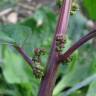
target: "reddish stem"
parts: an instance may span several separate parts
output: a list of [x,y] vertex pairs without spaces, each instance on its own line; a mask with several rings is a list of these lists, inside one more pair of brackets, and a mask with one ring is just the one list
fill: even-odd
[[57,57],[58,59],[58,54],[56,52],[56,35],[60,34],[58,35],[64,35],[64,37],[67,30],[69,16],[72,0],[64,0],[60,13],[60,15],[57,26],[55,34],[52,45],[51,50],[48,61],[45,75],[41,83],[41,84],[38,96],[52,96],[53,89],[55,84],[56,78],[58,76],[56,76],[58,68],[58,64],[59,66],[58,62]]
[[84,36],[78,41],[70,48],[63,54],[58,57],[60,57],[59,60],[61,62],[65,60],[70,57],[71,54],[82,45],[88,41],[89,40],[95,37],[96,37],[96,29],[95,29],[89,33],[88,34]]
[[18,46],[14,46],[14,47],[21,55],[24,59],[31,67],[32,69],[32,63],[33,65],[32,59],[25,53],[24,49]]

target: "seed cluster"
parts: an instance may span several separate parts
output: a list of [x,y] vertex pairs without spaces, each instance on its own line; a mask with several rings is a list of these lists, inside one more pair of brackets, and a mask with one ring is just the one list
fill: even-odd
[[38,77],[39,79],[43,77],[44,73],[44,69],[42,65],[41,64],[41,55],[44,55],[46,51],[47,50],[43,49],[36,48],[34,51],[34,55],[32,59],[33,63],[34,63],[33,68],[33,73],[37,79]]
[[[63,35],[59,35],[59,33],[56,37],[56,51],[60,56],[62,53],[63,49],[66,42],[66,38],[64,39]],[[68,58],[61,63],[65,63],[63,64],[68,63],[72,61],[72,57],[70,57]]]
[[59,35],[59,33],[56,37],[56,52],[60,53],[58,54],[62,53],[63,47],[64,49],[64,44],[66,43],[66,39],[64,39],[63,35]]
[[70,10],[70,15],[72,15],[76,14],[76,11],[79,10],[79,5],[75,2],[73,2],[72,5],[71,12]]

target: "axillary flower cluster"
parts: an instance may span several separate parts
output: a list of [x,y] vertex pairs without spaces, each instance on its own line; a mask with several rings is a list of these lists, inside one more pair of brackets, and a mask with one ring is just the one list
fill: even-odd
[[[64,39],[64,36],[60,34],[59,34],[57,35],[56,36],[56,51],[58,55],[62,55],[63,53],[63,48],[66,46],[64,46],[67,42],[67,38],[65,37]],[[68,63],[72,61],[72,56],[71,56],[62,62],[60,63],[65,63],[63,64]]]
[[41,66],[42,62],[41,57],[43,55],[45,55],[46,51],[44,48],[40,49],[39,48],[35,48],[34,50],[34,54],[32,59],[33,63],[33,74],[34,74],[36,78],[41,79],[44,75],[44,69],[42,65]]
[[66,39],[64,39],[63,35],[59,34],[57,35],[56,36],[56,52],[59,54],[61,54],[64,47],[65,42],[66,44]]

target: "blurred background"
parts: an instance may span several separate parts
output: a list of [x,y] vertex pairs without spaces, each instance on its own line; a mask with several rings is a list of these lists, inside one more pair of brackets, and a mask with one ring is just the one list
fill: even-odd
[[[21,47],[23,47],[26,52],[31,58],[34,54],[34,48],[46,48],[46,53],[42,58],[42,66],[45,67],[52,40],[55,30],[57,22],[59,15],[59,9],[57,4],[58,0],[5,0],[0,0],[0,96],[37,96],[40,84],[41,79],[36,79],[31,69],[22,57],[12,46],[13,42],[14,42]],[[96,49],[96,39],[94,38],[78,49],[72,56],[72,61],[67,64],[62,64],[59,69],[56,84],[54,89],[53,96],[96,96]],[[77,2],[79,6],[79,10],[76,11],[74,15],[70,16],[68,28],[67,42],[63,51],[64,52],[73,44],[83,36],[89,32],[91,30],[95,28],[96,14],[96,0],[77,0]],[[62,5],[62,0],[61,3]]]

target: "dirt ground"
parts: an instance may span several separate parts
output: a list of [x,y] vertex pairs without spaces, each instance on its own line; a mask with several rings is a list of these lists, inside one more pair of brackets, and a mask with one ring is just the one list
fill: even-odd
[[17,0],[16,5],[14,6],[10,6],[2,10],[0,10],[0,23],[15,23],[29,16],[32,16],[33,12],[38,8],[43,5],[48,4],[50,5],[50,7],[54,6],[54,1],[56,0]]

